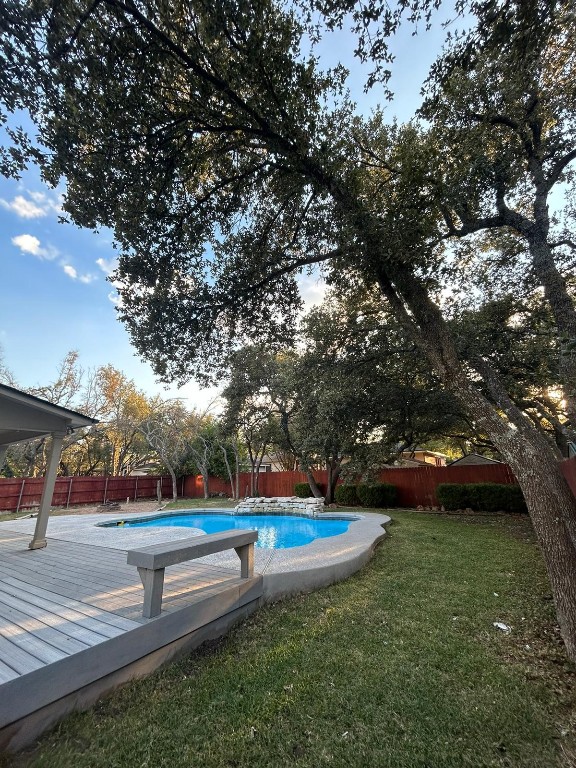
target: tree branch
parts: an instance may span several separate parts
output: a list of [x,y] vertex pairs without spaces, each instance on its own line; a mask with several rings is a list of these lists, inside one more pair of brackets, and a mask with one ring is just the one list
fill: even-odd
[[315,257],[308,257],[297,260],[286,266],[275,270],[259,281],[238,290],[235,295],[220,303],[214,306],[218,309],[222,309],[227,307],[233,303],[237,303],[238,298],[261,288],[281,276],[289,273],[304,266],[321,263],[330,259],[336,258],[345,252],[341,249],[337,249],[329,253]]
[[569,239],[563,239],[550,244],[549,248],[553,249],[564,245],[568,246],[572,250],[576,250],[576,242]]
[[551,189],[553,185],[557,182],[564,169],[576,158],[576,148],[560,158],[553,166],[546,180],[547,188]]

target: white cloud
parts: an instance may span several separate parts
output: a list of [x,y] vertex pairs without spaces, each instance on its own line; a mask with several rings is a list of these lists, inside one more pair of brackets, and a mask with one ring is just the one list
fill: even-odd
[[40,240],[34,236],[27,234],[23,234],[18,236],[13,237],[11,242],[20,249],[23,253],[29,253],[36,256],[41,256],[42,249],[40,247]]
[[78,281],[84,284],[90,284],[98,278],[96,276],[89,273],[83,274],[79,274],[75,267],[65,262],[61,262],[60,266],[61,266],[65,274],[73,280]]
[[59,214],[62,212],[63,194],[55,194],[49,195],[44,192],[39,192],[27,191],[32,200],[40,206],[45,213],[52,211]]
[[24,198],[22,195],[18,195],[10,202],[0,198],[0,205],[4,208],[13,212],[21,218],[28,219],[40,218],[47,214],[47,210],[43,207],[38,206],[33,202]]
[[12,238],[11,242],[24,253],[30,254],[44,260],[53,260],[59,255],[59,251],[54,246],[48,245],[46,247],[42,247],[39,239],[33,235],[27,234],[22,234]]
[[77,270],[72,266],[68,264],[62,264],[62,266],[64,273],[74,280],[77,279],[78,275]]
[[110,259],[98,258],[95,262],[100,269],[109,277],[116,268],[117,268],[118,264],[117,259]]

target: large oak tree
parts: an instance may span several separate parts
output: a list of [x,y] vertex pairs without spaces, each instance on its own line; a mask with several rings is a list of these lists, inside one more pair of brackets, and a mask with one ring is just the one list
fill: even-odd
[[[68,180],[65,209],[80,226],[113,228],[121,254],[117,276],[123,301],[120,313],[138,349],[166,381],[216,373],[232,343],[256,335],[272,344],[287,340],[299,305],[296,274],[310,265],[322,264],[326,278],[337,286],[355,280],[377,289],[410,339],[417,344],[445,387],[460,399],[481,431],[487,433],[514,471],[522,487],[548,569],[562,632],[570,657],[576,659],[576,504],[547,441],[512,401],[495,370],[481,353],[463,359],[438,301],[446,255],[445,243],[494,219],[526,239],[568,351],[574,339],[572,298],[550,268],[556,266],[546,218],[547,195],[564,177],[575,152],[573,124],[561,110],[573,101],[574,58],[561,48],[574,34],[575,18],[569,2],[539,0],[470,3],[479,25],[441,61],[432,90],[431,127],[387,127],[381,115],[362,120],[343,93],[344,70],[321,73],[313,57],[301,53],[306,14],[269,0],[206,2],[202,0],[63,0],[1,1],[0,20],[3,29],[0,95],[9,108],[29,107],[46,151],[40,152],[24,143],[4,156],[4,172],[16,172],[27,150],[38,157],[47,181]],[[330,24],[351,9],[361,34],[359,50],[373,54],[376,73],[382,62],[382,37],[397,25],[396,9],[408,7],[427,12],[433,1],[361,6],[344,1],[318,4]],[[459,117],[455,132],[445,114],[454,98],[466,102],[465,89],[494,87],[499,78],[507,81],[505,108],[512,107],[521,132],[494,119],[494,112],[473,100],[479,134],[458,153],[458,142],[469,134]],[[490,125],[512,132],[510,141],[486,134]],[[549,81],[567,92],[552,100],[544,95]],[[500,152],[507,169],[481,166]],[[530,125],[534,90],[538,96],[536,125]],[[567,394],[573,385],[571,366],[564,366]],[[365,21],[379,23],[376,35],[366,34]],[[485,54],[496,62],[486,70]]]

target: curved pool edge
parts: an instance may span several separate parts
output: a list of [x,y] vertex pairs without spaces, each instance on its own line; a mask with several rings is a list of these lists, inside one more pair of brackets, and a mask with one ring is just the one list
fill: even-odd
[[[262,573],[263,577],[263,595],[261,599],[263,603],[269,603],[298,594],[313,591],[345,579],[357,572],[372,558],[375,548],[386,536],[386,527],[391,521],[391,517],[383,514],[362,512],[362,519],[353,522],[347,532],[328,539],[319,539],[305,546],[292,548],[288,550],[273,550],[269,561]],[[336,542],[340,545],[336,551],[333,546]],[[283,556],[286,552],[290,553],[290,557]]]
[[[347,532],[332,537],[316,540],[304,546],[277,550],[263,549],[255,550],[255,571],[263,576],[264,602],[271,602],[302,592],[309,592],[344,579],[361,569],[370,559],[375,548],[386,535],[385,527],[392,521],[388,515],[362,511],[352,515],[361,518],[352,522]],[[96,513],[85,515],[65,515],[51,518],[48,537],[100,547],[125,550],[168,541],[176,541],[195,535],[206,535],[198,529],[170,528],[102,527],[98,523],[122,520],[121,515]],[[238,570],[238,558],[232,550],[203,558],[197,562]],[[30,518],[0,523],[0,528],[5,527],[13,532],[32,534],[36,521]],[[152,512],[151,515],[125,515],[128,520],[158,515]]]
[[[336,511],[321,513],[322,518],[353,519],[348,531],[337,536],[319,539],[300,547],[259,550],[256,570],[263,575],[263,603],[272,602],[301,593],[310,592],[345,579],[357,572],[370,560],[376,547],[386,536],[386,527],[391,521],[391,517],[384,514],[368,512],[341,512]],[[176,514],[189,514],[191,510],[164,510],[129,518],[131,522],[161,518]],[[216,560],[223,565],[234,567],[235,556],[223,554],[219,556],[212,556],[206,560]],[[233,514],[234,510],[216,510],[212,508],[193,509],[194,513],[213,513]],[[123,518],[109,519],[101,522],[102,527],[115,528],[114,522]],[[198,529],[188,529],[191,535],[205,535]]]
[[131,524],[170,517],[205,514],[238,517],[245,517],[263,515],[275,517],[298,517],[314,519],[350,520],[355,522],[364,517],[364,513],[350,513],[324,512],[318,515],[302,510],[295,512],[284,511],[280,512],[268,511],[261,513],[257,511],[237,512],[233,509],[205,508],[195,508],[179,510],[160,510],[139,515],[135,517],[120,517],[116,516],[112,519],[108,519],[95,523],[96,527],[112,528],[121,527],[127,520]]

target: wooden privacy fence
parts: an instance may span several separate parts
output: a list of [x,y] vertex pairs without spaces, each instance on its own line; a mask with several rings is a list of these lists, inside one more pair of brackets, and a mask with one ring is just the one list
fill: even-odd
[[[263,472],[258,474],[259,495],[268,497],[277,496],[294,496],[294,483],[299,482],[306,482],[306,476],[303,472],[286,471],[284,472]],[[201,498],[204,494],[202,476],[189,476],[184,479],[184,497]],[[230,483],[215,477],[209,477],[209,491],[212,496],[222,493],[227,496],[231,495]],[[239,480],[239,494],[241,498],[250,494],[250,473],[240,473]],[[319,476],[326,473],[318,472]]]
[[[440,505],[436,496],[436,487],[442,483],[494,483],[517,484],[517,480],[507,464],[489,464],[439,467],[432,465],[417,467],[390,467],[381,471],[377,480],[393,484],[397,489],[399,506],[413,507],[424,506],[430,507]],[[259,495],[269,497],[294,495],[295,482],[308,482],[305,473],[296,471],[260,473],[258,477]],[[197,498],[203,496],[202,477],[186,477],[184,481],[184,496]],[[561,462],[561,468],[575,496],[576,494],[576,457]],[[210,495],[221,493],[231,495],[229,482],[210,477],[209,482]],[[241,473],[240,478],[240,497],[245,496],[250,489],[250,473]],[[315,471],[314,476],[322,491],[327,486],[327,471]]]
[[[161,481],[162,496],[166,498],[172,496],[172,485],[170,477],[152,476],[76,476],[57,478],[51,506],[66,507],[83,504],[101,504],[107,501],[135,500],[155,497],[157,493],[157,482]],[[32,508],[39,504],[45,478],[39,478],[0,478],[0,509],[17,512],[22,509]]]
[[[438,506],[438,501],[434,492],[439,483],[472,483],[485,482],[517,484],[516,479],[508,465],[500,464],[446,467],[427,466],[417,467],[393,467],[381,471],[378,480],[395,485],[398,491],[398,502],[400,506],[414,507],[421,506]],[[269,497],[294,495],[295,482],[308,482],[305,473],[296,471],[260,473],[258,477],[259,495]],[[187,477],[184,481],[184,493],[186,497],[197,498],[203,496],[202,477]],[[221,493],[230,495],[230,483],[215,478],[209,478],[209,490],[211,495]],[[244,497],[250,486],[250,473],[241,473],[240,478],[240,495]],[[313,475],[323,491],[326,487],[327,471],[315,471]]]
[[[429,506],[439,506],[435,493],[436,487],[441,483],[470,483],[487,482],[517,484],[516,479],[507,464],[492,464],[445,467],[428,466],[414,467],[393,467],[382,470],[378,480],[396,485],[399,505],[408,507]],[[61,477],[57,479],[52,506],[67,507],[82,504],[98,504],[108,501],[133,500],[156,497],[157,481],[161,481],[162,495],[166,499],[172,496],[171,479],[166,476],[91,477]],[[35,506],[39,503],[43,485],[43,478],[0,478],[0,510],[17,511]],[[294,483],[307,481],[306,474],[296,471],[260,473],[258,477],[259,495],[269,497],[294,495]],[[202,476],[188,476],[178,482],[178,495],[190,498],[202,498],[204,493]],[[209,477],[209,495],[231,496],[230,483],[219,478]],[[561,468],[574,494],[576,495],[576,457],[561,462]],[[250,490],[250,473],[240,473],[240,496],[244,497]],[[327,471],[316,471],[314,476],[322,489],[326,487]]]

